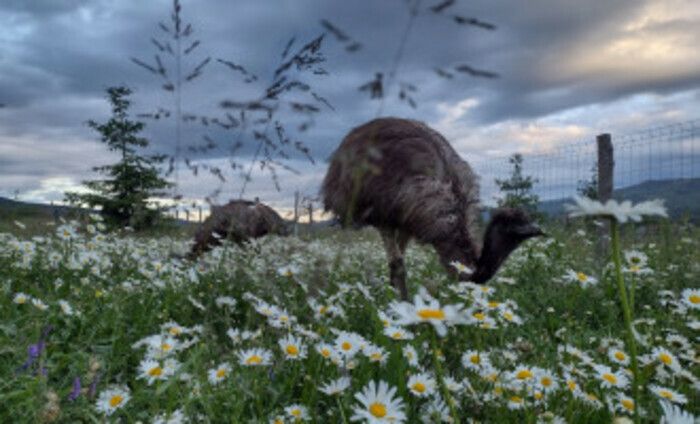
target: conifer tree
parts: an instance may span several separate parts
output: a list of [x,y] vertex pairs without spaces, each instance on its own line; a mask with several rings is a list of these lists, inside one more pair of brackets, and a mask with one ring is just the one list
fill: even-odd
[[513,167],[510,177],[504,180],[496,179],[495,182],[503,196],[498,201],[498,207],[518,207],[526,209],[533,214],[537,214],[539,198],[533,191],[534,185],[539,181],[531,176],[523,176],[523,156],[520,154],[514,154],[509,158],[509,162]]
[[147,155],[142,152],[150,142],[138,134],[146,127],[144,123],[129,119],[128,110],[130,106],[129,96],[132,92],[129,88],[121,86],[107,88],[107,96],[112,108],[112,116],[106,123],[100,123],[90,120],[87,124],[101,135],[101,141],[106,144],[109,150],[119,154],[120,160],[114,164],[94,167],[93,169],[107,178],[82,182],[91,191],[87,193],[66,193],[66,199],[73,204],[83,204],[93,208],[99,208],[107,222],[119,227],[128,226],[138,229],[151,224],[165,209],[153,203],[152,198],[166,195],[161,191],[172,185],[162,177],[159,165],[166,159],[166,155]]

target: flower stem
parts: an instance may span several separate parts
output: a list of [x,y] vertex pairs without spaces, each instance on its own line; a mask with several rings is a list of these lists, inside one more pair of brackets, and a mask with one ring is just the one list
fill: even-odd
[[348,423],[344,410],[342,403],[340,399],[340,396],[335,396],[336,398],[336,402],[340,412],[342,419],[343,424],[347,424]]
[[457,411],[455,402],[452,396],[444,382],[444,374],[439,356],[437,339],[435,330],[433,329],[432,333],[431,345],[433,357],[433,361],[437,379],[439,387],[446,402],[449,408],[453,423],[460,423],[459,415]]
[[611,219],[612,252],[615,271],[620,300],[622,306],[627,335],[627,346],[630,352],[633,377],[633,385],[632,389],[634,401],[634,423],[640,424],[639,409],[639,375],[636,351],[636,344],[633,325],[632,311],[628,302],[627,291],[622,277],[619,232],[619,224],[615,219]]

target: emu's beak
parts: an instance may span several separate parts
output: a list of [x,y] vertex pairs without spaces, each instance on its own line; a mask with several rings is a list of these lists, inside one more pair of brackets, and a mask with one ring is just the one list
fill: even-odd
[[526,224],[516,227],[515,230],[516,234],[526,238],[538,236],[542,236],[546,235],[538,225],[534,224]]

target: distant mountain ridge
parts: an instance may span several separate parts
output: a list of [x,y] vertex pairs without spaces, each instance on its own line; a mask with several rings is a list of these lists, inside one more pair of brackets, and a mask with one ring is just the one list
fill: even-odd
[[[700,178],[692,179],[678,179],[645,181],[639,184],[614,190],[613,197],[618,200],[629,200],[635,203],[647,200],[663,199],[669,214],[672,218],[681,218],[687,216],[694,222],[700,222]],[[557,216],[565,213],[564,205],[571,202],[570,198],[542,201],[539,206],[539,210],[551,216]]]
[[[671,217],[680,218],[687,216],[694,222],[700,223],[700,178],[680,179],[646,181],[639,184],[615,190],[613,196],[619,200],[629,200],[635,202],[654,199],[663,199]],[[23,215],[44,216],[49,219],[53,218],[55,208],[61,216],[74,209],[68,206],[52,205],[24,202],[0,197],[0,220],[9,218],[16,219]],[[565,213],[564,205],[572,202],[570,197],[540,202],[539,210],[551,216],[559,216]],[[323,227],[334,224],[333,220],[314,222],[314,227]]]

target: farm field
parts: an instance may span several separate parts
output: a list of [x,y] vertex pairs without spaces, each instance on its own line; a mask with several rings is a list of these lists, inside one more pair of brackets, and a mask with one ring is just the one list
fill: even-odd
[[[418,297],[400,304],[387,282],[388,270],[380,238],[372,231],[330,232],[315,239],[267,237],[242,248],[228,245],[208,253],[196,265],[177,259],[187,251],[189,239],[164,237],[139,238],[101,233],[101,222],[63,224],[47,235],[29,237],[0,233],[0,422],[120,422],[175,423],[179,422],[246,423],[444,422],[517,423],[607,423],[632,417],[632,381],[622,308],[599,227],[582,219],[569,226],[548,227],[549,237],[530,241],[513,254],[487,287],[449,281],[432,250],[412,244],[406,257],[410,292]],[[643,422],[658,422],[662,415],[682,414],[677,408],[699,417],[700,231],[689,225],[661,221],[648,225],[624,225],[622,238],[624,277],[633,299],[640,377],[640,414]],[[410,321],[411,313],[425,322]]]

